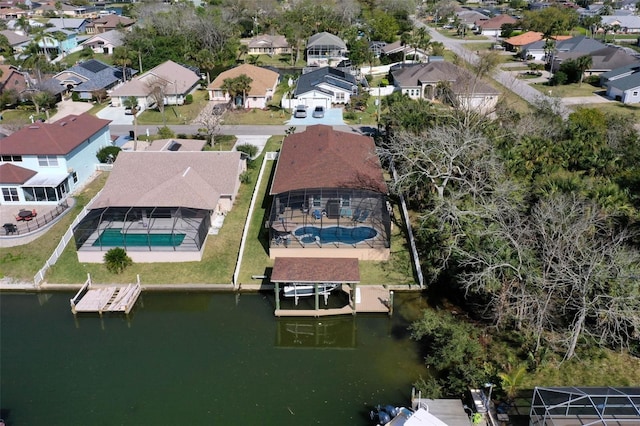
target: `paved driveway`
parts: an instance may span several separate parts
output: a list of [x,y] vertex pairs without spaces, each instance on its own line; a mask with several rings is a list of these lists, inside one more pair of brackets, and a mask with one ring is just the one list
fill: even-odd
[[75,102],[69,99],[70,100],[63,100],[57,104],[57,113],[50,117],[49,121],[52,122],[56,121],[68,115],[78,115],[83,113],[87,111],[93,107],[93,104],[89,102]]
[[97,117],[104,119],[111,120],[113,125],[129,125],[133,124],[133,115],[125,115],[124,110],[126,109],[123,107],[116,107],[108,106],[97,113]]
[[342,115],[342,108],[330,108],[325,110],[325,114],[323,118],[312,118],[313,109],[309,107],[307,110],[307,118],[296,118],[292,117],[286,124],[293,126],[305,126],[317,124],[323,124],[332,126],[335,125],[345,125]]

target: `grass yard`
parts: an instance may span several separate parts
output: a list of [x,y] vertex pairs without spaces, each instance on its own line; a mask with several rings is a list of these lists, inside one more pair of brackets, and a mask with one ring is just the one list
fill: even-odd
[[291,118],[291,114],[281,109],[277,110],[247,109],[238,109],[236,110],[230,110],[226,111],[223,117],[223,125],[284,125]]
[[626,105],[619,102],[609,102],[607,103],[596,104],[590,105],[585,105],[585,107],[589,107],[596,108],[601,111],[609,113],[628,115],[630,118],[630,122],[640,123],[640,104],[636,104]]
[[565,85],[551,86],[544,83],[535,83],[531,84],[531,87],[545,94],[549,94],[550,90],[552,96],[561,97],[575,97],[590,96],[603,89],[583,82],[581,86],[577,83]]
[[[76,204],[59,222],[54,225],[42,236],[29,244],[7,248],[0,248],[0,277],[10,277],[20,281],[27,281],[32,282],[35,275],[44,265],[46,261],[51,255],[69,226],[82,209],[102,188],[109,173],[102,173],[76,196]],[[85,274],[76,282],[83,282],[87,279]],[[73,254],[75,258],[75,248]]]
[[164,115],[164,124],[163,121],[163,114],[156,110],[144,110],[138,117],[138,125],[181,125],[188,124],[196,118],[208,101],[208,92],[205,90],[196,90],[193,94],[193,102],[188,105],[179,105],[181,106],[169,105],[165,106]]

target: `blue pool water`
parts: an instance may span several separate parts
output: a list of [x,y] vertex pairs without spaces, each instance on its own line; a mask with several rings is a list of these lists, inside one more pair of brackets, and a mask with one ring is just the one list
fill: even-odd
[[373,238],[377,235],[377,231],[373,228],[364,226],[352,228],[346,227],[333,226],[321,228],[316,226],[304,226],[295,230],[295,236],[300,237],[300,241],[304,243],[312,243],[316,241],[316,237],[320,238],[320,244],[340,242],[346,244],[355,244]]

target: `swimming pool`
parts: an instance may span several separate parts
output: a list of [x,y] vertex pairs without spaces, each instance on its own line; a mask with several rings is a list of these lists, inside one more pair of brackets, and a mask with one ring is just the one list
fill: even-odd
[[163,233],[159,234],[153,233],[149,234],[143,233],[133,233],[121,234],[121,228],[111,228],[103,231],[96,241],[92,244],[94,246],[121,247],[145,247],[152,246],[169,247],[181,245],[184,239],[186,234],[179,234]]
[[319,237],[321,244],[340,242],[346,244],[356,244],[369,239],[373,238],[377,235],[377,231],[373,228],[364,226],[351,228],[347,227],[332,226],[322,228],[315,226],[303,226],[295,230],[294,233],[303,244],[312,243],[316,241],[316,237]]

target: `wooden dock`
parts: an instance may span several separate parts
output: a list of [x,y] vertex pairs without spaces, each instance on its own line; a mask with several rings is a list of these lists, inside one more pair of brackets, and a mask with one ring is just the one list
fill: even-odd
[[119,312],[129,314],[141,293],[141,287],[139,282],[135,284],[131,284],[124,286],[109,286],[92,288],[90,277],[74,298],[70,299],[71,309],[74,314],[81,313],[88,313]]
[[[390,314],[392,311],[392,292],[380,285],[356,286],[356,291],[355,300],[350,299],[350,304],[340,308],[311,310],[297,309],[279,309],[275,311],[275,316],[280,317],[319,317],[350,314],[354,315],[358,313],[383,313]],[[350,295],[351,289],[349,285],[343,285],[341,290]]]

